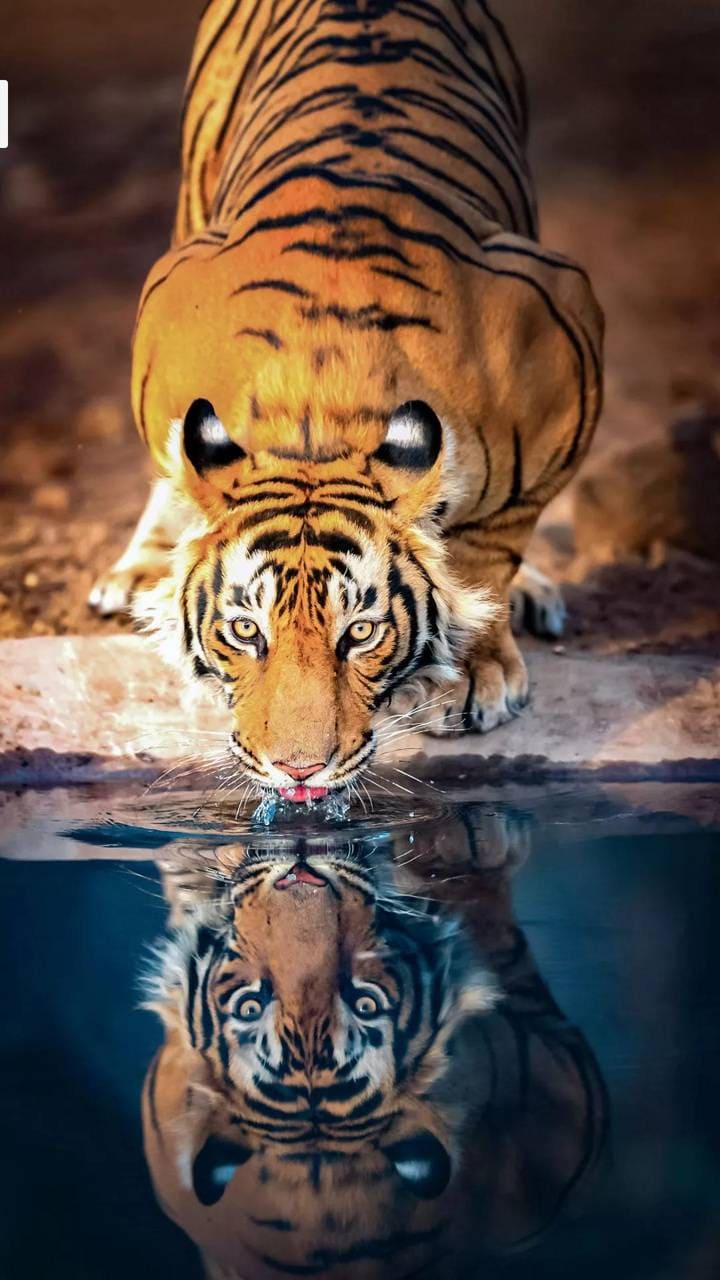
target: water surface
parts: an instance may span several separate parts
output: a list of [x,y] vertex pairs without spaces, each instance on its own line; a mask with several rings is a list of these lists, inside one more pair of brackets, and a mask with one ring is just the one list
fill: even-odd
[[[657,787],[447,794],[440,789],[376,797],[373,810],[327,821],[322,811],[303,811],[269,829],[198,794],[47,793],[22,797],[22,822],[6,822],[8,857],[1,863],[4,1014],[2,1029],[3,1201],[0,1265],[2,1277],[196,1277],[203,1273],[190,1234],[226,1260],[234,1248],[246,1275],[576,1277],[714,1279],[720,1272],[720,1152],[716,1081],[720,1036],[716,934],[720,879],[720,796],[711,789]],[[323,1066],[299,1034],[298,1058],[316,1074],[309,1108],[294,1074],[272,1076],[277,1116],[264,1116],[272,1072],[245,1091],[233,1065],[221,1089],[233,1104],[232,1141],[251,1153],[213,1202],[215,1171],[184,1188],[176,1171],[178,1119],[163,1113],[168,1093],[162,1049],[173,1037],[142,1007],[142,973],[163,971],[150,950],[165,936],[171,907],[195,958],[180,947],[180,986],[204,979],[203,953],[219,961],[239,918],[270,957],[259,1013],[311,1021],[316,1012],[296,979],[314,946],[317,968],[337,966],[336,984],[313,998],[346,1012],[364,961],[346,960],[354,929],[374,928],[404,994],[373,973],[393,1008],[378,1021],[358,1021],[355,1053],[388,1055],[406,1081],[383,1085],[396,1110],[390,1119],[355,1065],[342,1077],[347,1044],[340,1036]],[[438,1192],[438,1155],[421,1195],[397,1171],[388,1152],[423,1128],[402,1092],[443,1042],[421,1105],[449,1153],[450,1183]],[[223,1023],[211,995],[216,978],[231,1003],[255,977],[223,965],[207,975],[207,995],[191,1000],[195,1052],[217,1062],[221,1038],[233,1046],[254,1024]],[[286,884],[285,872],[297,866],[359,877],[367,916],[348,914],[338,937],[328,887]],[[143,1149],[140,1097],[152,1062],[161,1078],[158,1111],[153,1120],[146,1083],[145,1140],[153,1178],[174,1224],[158,1205]],[[265,893],[265,917],[236,915],[249,871]],[[198,1094],[191,1106],[191,1156],[198,1156],[217,1121],[197,1125]],[[367,1209],[351,1210],[367,1193],[354,1179],[357,1170],[373,1183]],[[477,1006],[494,986],[503,996],[492,1009]],[[344,1205],[337,1170],[353,1170]],[[277,1209],[250,1214],[254,1197],[271,1204]],[[302,1178],[289,1198],[283,1178]]]

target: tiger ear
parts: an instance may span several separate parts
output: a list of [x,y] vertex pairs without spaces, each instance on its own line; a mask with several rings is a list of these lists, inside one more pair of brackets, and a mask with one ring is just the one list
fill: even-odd
[[238,1168],[250,1159],[252,1151],[238,1144],[210,1135],[194,1160],[192,1172],[193,1188],[200,1203],[206,1206],[211,1206],[219,1201]]
[[391,500],[402,517],[411,519],[429,510],[439,501],[440,469],[439,463],[443,441],[443,432],[439,418],[425,401],[413,400],[402,404],[391,414],[383,441],[370,457],[371,468],[376,474],[384,494]]
[[245,451],[232,440],[216,413],[212,403],[201,398],[193,401],[188,409],[183,422],[182,435],[184,453],[196,472],[203,478],[209,470],[225,467],[246,457]]
[[452,1171],[449,1153],[437,1137],[426,1130],[384,1148],[384,1153],[394,1166],[399,1176],[417,1198],[432,1199],[439,1197],[447,1187]]

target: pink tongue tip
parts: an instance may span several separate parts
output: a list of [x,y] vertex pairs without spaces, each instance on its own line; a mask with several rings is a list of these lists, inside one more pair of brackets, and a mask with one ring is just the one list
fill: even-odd
[[300,803],[310,800],[315,800],[324,797],[328,792],[328,787],[314,787],[305,785],[301,783],[293,787],[279,789],[279,793],[282,798],[293,802]]
[[326,887],[327,879],[306,863],[297,863],[291,869],[275,882],[275,888],[282,890],[297,884],[306,884],[316,887]]

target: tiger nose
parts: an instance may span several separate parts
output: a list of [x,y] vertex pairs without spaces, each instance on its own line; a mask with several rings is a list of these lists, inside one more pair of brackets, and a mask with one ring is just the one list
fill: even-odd
[[283,771],[295,780],[300,781],[307,779],[317,773],[325,767],[326,762],[322,761],[302,766],[295,766],[283,761],[276,761],[272,761],[276,768]]

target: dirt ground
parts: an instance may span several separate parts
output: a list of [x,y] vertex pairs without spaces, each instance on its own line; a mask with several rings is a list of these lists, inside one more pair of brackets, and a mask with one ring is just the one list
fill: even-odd
[[[496,0],[526,66],[533,108],[532,158],[540,193],[544,242],[577,258],[589,269],[608,319],[606,408],[583,477],[548,510],[532,549],[536,562],[562,578],[570,611],[567,650],[718,652],[720,637],[720,157],[715,134],[720,111],[720,3],[709,0],[608,0],[601,6],[582,0]],[[4,16],[5,61],[11,88],[11,147],[1,155],[0,246],[4,254],[0,354],[3,466],[0,472],[0,637],[118,630],[128,621],[96,619],[84,605],[93,578],[119,553],[141,508],[149,474],[128,408],[129,340],[136,300],[146,270],[166,244],[176,184],[179,101],[200,0],[53,0],[51,25],[45,0],[8,0]]]

